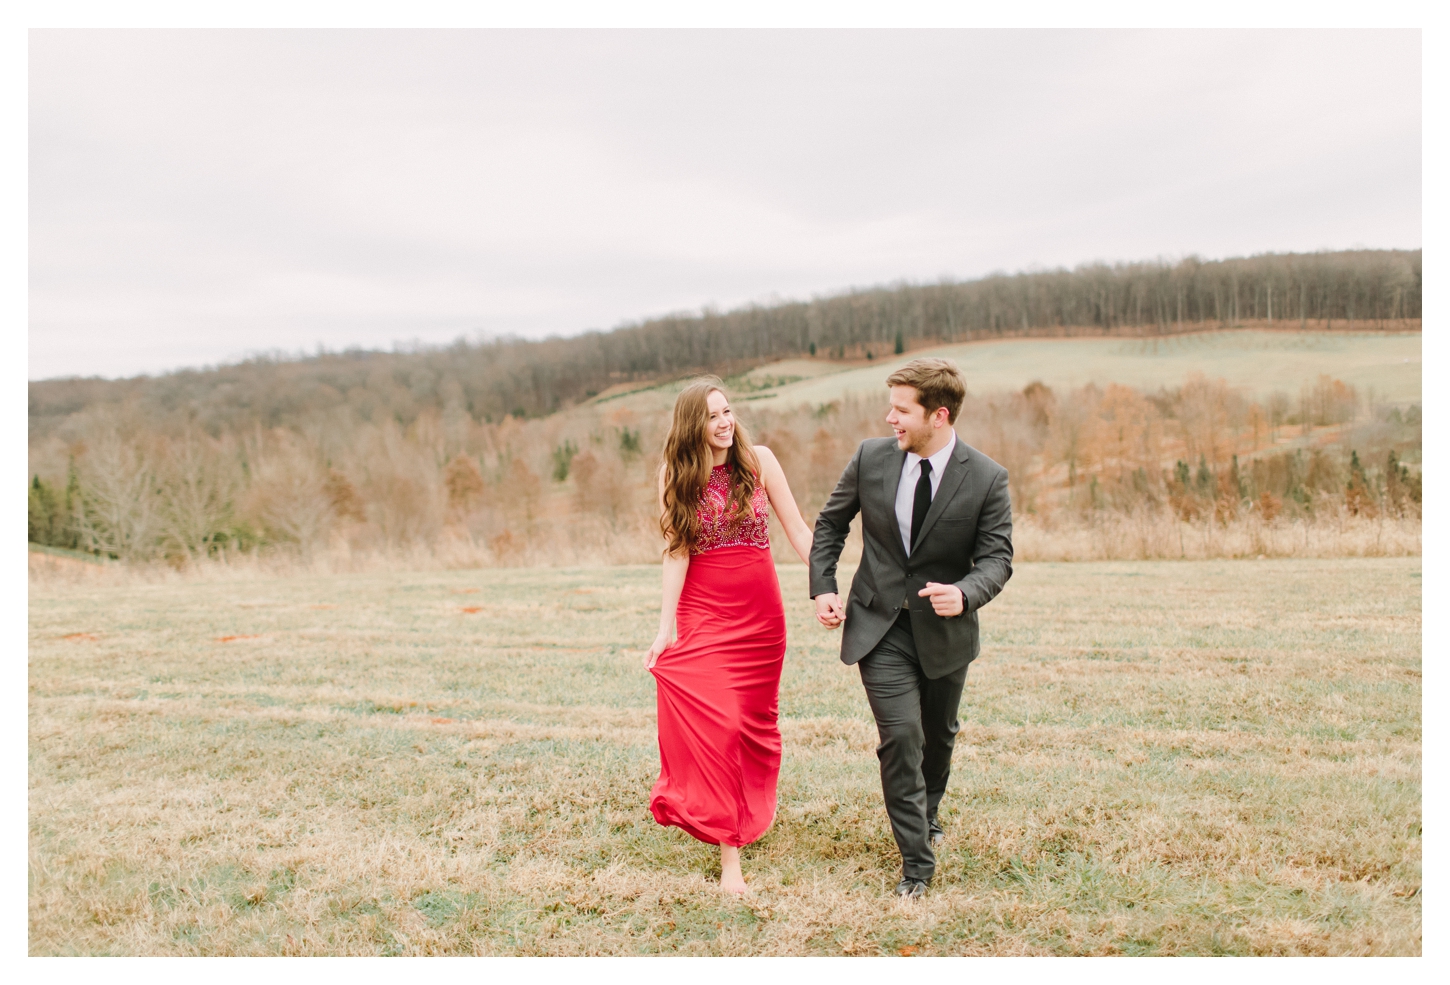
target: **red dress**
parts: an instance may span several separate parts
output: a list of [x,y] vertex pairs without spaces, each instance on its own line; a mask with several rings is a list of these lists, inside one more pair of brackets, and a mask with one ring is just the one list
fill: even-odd
[[677,611],[678,638],[658,659],[652,671],[656,679],[661,773],[651,792],[650,810],[660,825],[677,826],[704,843],[742,846],[757,840],[773,822],[782,746],[778,725],[778,693],[786,641],[783,603],[768,540],[769,503],[764,487],[756,486],[750,517],[732,527],[724,515],[730,484],[729,465],[713,469],[699,508],[702,535],[691,556]]

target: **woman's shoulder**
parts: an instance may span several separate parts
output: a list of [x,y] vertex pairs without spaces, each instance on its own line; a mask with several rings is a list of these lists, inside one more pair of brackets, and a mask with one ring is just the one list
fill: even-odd
[[764,445],[753,446],[760,469],[760,478],[765,478],[766,472],[779,473],[782,469],[776,457],[770,448]]

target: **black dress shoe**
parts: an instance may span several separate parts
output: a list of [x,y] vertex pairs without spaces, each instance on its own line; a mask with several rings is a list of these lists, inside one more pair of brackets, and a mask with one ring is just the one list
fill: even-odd
[[928,885],[924,881],[907,877],[903,877],[895,889],[895,895],[906,900],[915,900],[924,896]]
[[941,845],[944,841],[945,836],[943,830],[934,819],[929,824],[928,840],[931,847],[935,849]]

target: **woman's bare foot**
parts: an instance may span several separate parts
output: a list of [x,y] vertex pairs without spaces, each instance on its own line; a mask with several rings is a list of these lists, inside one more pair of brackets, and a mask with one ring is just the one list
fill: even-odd
[[748,889],[741,871],[739,847],[721,845],[721,889],[742,896]]

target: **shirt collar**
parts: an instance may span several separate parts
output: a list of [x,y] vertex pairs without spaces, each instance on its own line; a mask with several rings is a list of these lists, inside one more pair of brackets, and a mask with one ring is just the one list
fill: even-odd
[[[941,475],[948,459],[954,450],[958,439],[953,428],[952,431],[952,439],[934,454],[927,458],[932,464],[934,474]],[[921,458],[917,453],[907,452],[906,468],[909,470],[916,467]]]

